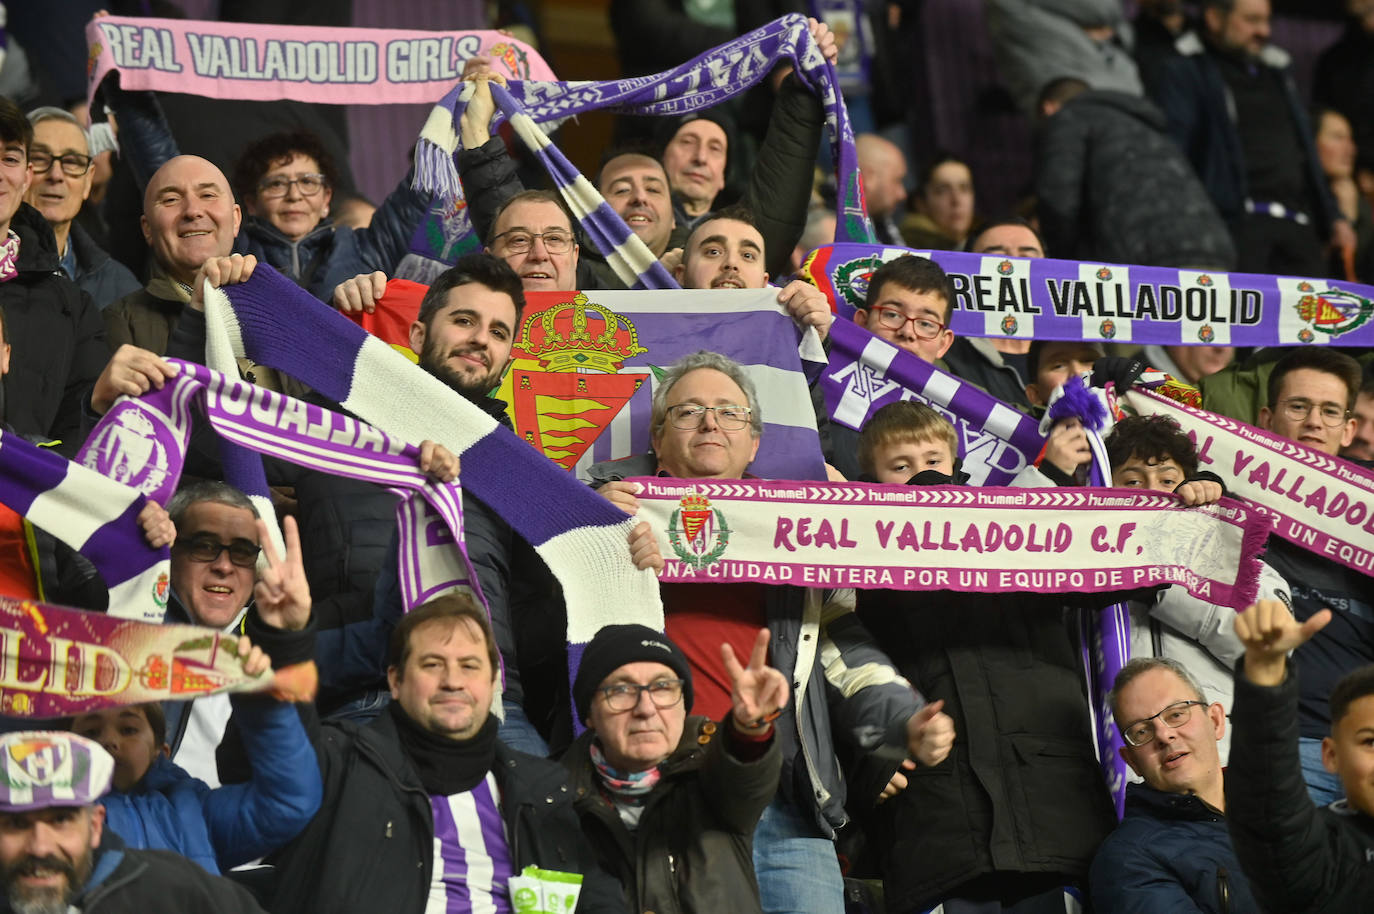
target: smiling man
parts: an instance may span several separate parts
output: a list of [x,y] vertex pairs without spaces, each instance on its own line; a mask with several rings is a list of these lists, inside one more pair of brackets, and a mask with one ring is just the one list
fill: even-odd
[[111,304],[103,313],[111,353],[126,342],[161,355],[166,353],[171,332],[192,297],[191,282],[202,265],[210,258],[230,256],[242,217],[227,179],[217,166],[198,156],[184,155],[171,158],[152,176],[145,193],[141,229],[152,250],[155,266],[149,284]]
[[66,914],[71,911],[138,911],[150,914],[178,914],[192,910],[205,914],[263,914],[247,890],[233,882],[210,874],[186,858],[170,852],[128,849],[116,833],[105,827],[105,810],[98,799],[110,789],[114,760],[100,745],[71,733],[27,731],[0,736],[0,755],[5,761],[5,776],[0,785],[0,889],[4,894],[3,910],[17,914]]
[[[849,819],[844,810],[845,785],[836,755],[839,740],[858,753],[892,741],[927,765],[938,764],[949,750],[953,728],[948,717],[918,697],[873,642],[853,613],[852,592],[747,583],[712,584],[661,584],[666,632],[685,654],[695,683],[692,694],[701,714],[722,721],[732,709],[732,674],[721,645],[727,643],[735,656],[753,655],[760,627],[771,631],[769,663],[794,683],[799,697],[786,711],[779,733],[783,758],[796,760],[792,784],[806,784],[806,790],[782,788],[765,810],[754,836],[754,861],[764,910],[825,914],[843,909],[843,885],[832,842],[833,829]],[[638,512],[637,485],[625,477],[655,475],[682,478],[742,479],[758,450],[764,422],[754,383],[741,365],[717,353],[702,351],[682,358],[665,372],[655,388],[650,429],[653,452],[591,466],[588,475],[601,494],[632,517]],[[698,227],[694,235],[712,232],[715,218]]]
[[94,175],[88,135],[73,115],[60,108],[42,107],[27,113],[35,135],[29,156],[33,174],[26,201],[41,213],[53,230],[63,273],[89,295],[97,308],[104,308],[117,299],[138,289],[139,283],[130,270],[110,257],[75,220],[90,194]]
[[572,290],[578,288],[577,275],[579,247],[572,229],[572,219],[561,199],[554,192],[535,190],[521,192],[507,200],[496,214],[487,251],[503,259],[519,276],[525,291]]
[[[238,626],[253,595],[260,544],[256,510],[245,494],[223,482],[205,481],[186,487],[173,496],[167,506],[177,537],[171,548],[171,597],[168,602],[167,620],[230,631]],[[215,788],[220,785],[215,754],[232,711],[228,694],[167,704],[167,739],[173,761],[189,773]]]
[[[731,713],[719,722],[691,714],[694,696],[691,667],[681,649],[663,634],[641,625],[608,625],[598,631],[583,653],[573,690],[578,714],[588,727],[562,760],[571,773],[582,825],[604,868],[618,875],[635,910],[760,912],[751,848],[754,828],[776,790],[782,762],[771,717],[788,703],[788,683],[779,671],[766,666],[768,631],[758,632],[746,667],[726,644],[722,649],[731,681]],[[673,847],[677,865],[655,865],[664,846]],[[709,880],[698,876],[709,869]]]
[[[387,676],[393,702],[365,727],[352,722],[323,725],[316,743],[327,799],[313,821],[276,859],[281,877],[270,909],[281,914],[357,914],[382,910],[404,914],[438,911],[507,911],[515,909],[511,879],[529,865],[581,876],[579,911],[623,912],[619,887],[596,864],[580,830],[564,770],[555,763],[511,750],[497,737],[498,719],[490,711],[500,672],[497,647],[485,612],[467,594],[445,593],[403,616],[391,635]],[[246,629],[277,652],[314,653],[308,611],[269,619],[253,612]]]
[[1142,658],[1131,661],[1118,674],[1109,700],[1125,744],[1118,752],[1143,782],[1127,786],[1125,819],[1104,842],[1092,864],[1090,879],[1094,909],[1116,912],[1177,911],[1189,910],[1243,914],[1260,911],[1234,852],[1227,830],[1223,776],[1217,745],[1227,726],[1222,704],[1210,703],[1184,667],[1168,659]]

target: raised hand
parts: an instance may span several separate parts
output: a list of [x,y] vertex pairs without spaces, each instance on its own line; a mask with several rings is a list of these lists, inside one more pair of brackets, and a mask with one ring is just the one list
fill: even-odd
[[814,327],[823,341],[827,335],[834,316],[830,309],[828,300],[823,292],[813,285],[802,280],[793,280],[783,287],[778,296],[779,303],[785,306],[795,323],[803,328]]
[[1080,466],[1091,461],[1092,455],[1086,434],[1080,420],[1074,416],[1060,421],[1054,425],[1047,440],[1044,460],[1052,464],[1067,476],[1073,476]]
[[460,458],[442,445],[427,439],[421,443],[418,465],[420,470],[437,482],[443,483],[452,482],[458,478],[460,471]]
[[1221,484],[1212,480],[1200,479],[1186,481],[1180,484],[1174,489],[1174,493],[1181,497],[1186,506],[1196,506],[1212,504],[1218,501],[1225,494]]
[[170,545],[175,540],[176,529],[165,509],[156,502],[149,500],[141,510],[136,520],[143,532],[146,541],[154,548],[159,548]]
[[377,301],[386,293],[387,275],[379,270],[366,274],[360,274],[337,285],[330,301],[336,309],[345,314],[361,312],[371,313],[375,311]]
[[642,484],[620,480],[615,480],[604,484],[595,490],[612,504],[632,517],[637,514],[639,505],[637,495],[642,489]]
[[1234,623],[1236,634],[1245,648],[1243,672],[1252,683],[1264,686],[1274,686],[1282,683],[1286,675],[1286,660],[1288,653],[1307,641],[1330,622],[1333,613],[1328,609],[1316,613],[1305,622],[1299,623],[1282,602],[1274,600],[1259,600],[1237,616]]
[[204,281],[208,280],[213,287],[220,287],[244,282],[250,278],[257,264],[255,256],[236,253],[225,257],[212,257],[206,260],[197,273],[192,283],[192,294],[191,307],[196,310],[204,311]]
[[742,667],[732,647],[727,643],[721,645],[721,655],[732,682],[732,715],[735,728],[746,735],[759,736],[766,732],[776,718],[786,706],[790,692],[788,682],[781,672],[767,665],[766,658],[771,635],[767,628],[759,630],[746,668]]
[[937,765],[947,757],[954,743],[955,730],[952,718],[942,712],[944,700],[938,700],[927,704],[909,719],[907,727],[909,754],[920,764],[929,767]]
[[282,524],[286,550],[285,558],[278,555],[265,522],[261,519],[257,520],[259,539],[268,563],[255,587],[255,598],[259,616],[267,625],[286,630],[298,631],[304,629],[309,623],[312,601],[302,564],[300,543],[297,524],[293,517],[288,516]]
[[256,678],[271,670],[270,660],[260,647],[253,644],[250,638],[245,635],[238,638],[237,653],[241,660],[243,671],[248,675]]
[[162,389],[166,381],[174,377],[179,369],[152,352],[129,344],[122,344],[111,358],[95,382],[91,396],[91,405],[94,412],[103,416],[111,408],[117,398],[122,395],[137,397],[152,389]]
[[656,538],[648,522],[641,522],[633,528],[628,538],[632,560],[639,571],[650,567],[657,574],[661,574],[665,566]]

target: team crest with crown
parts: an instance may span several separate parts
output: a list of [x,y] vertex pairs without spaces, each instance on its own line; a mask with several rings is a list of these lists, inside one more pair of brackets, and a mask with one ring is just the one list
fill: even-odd
[[730,530],[721,511],[713,508],[708,498],[704,495],[695,492],[684,496],[670,518],[667,532],[670,544],[679,559],[685,564],[698,571],[719,559],[728,546]]

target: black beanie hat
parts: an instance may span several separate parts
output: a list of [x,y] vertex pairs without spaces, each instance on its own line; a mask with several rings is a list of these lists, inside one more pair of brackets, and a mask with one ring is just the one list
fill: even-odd
[[685,710],[690,714],[694,697],[691,671],[686,657],[679,647],[664,635],[646,626],[635,624],[615,624],[601,628],[584,650],[573,688],[573,697],[579,721],[588,720],[590,705],[596,690],[606,678],[623,665],[636,662],[652,662],[661,663],[673,670],[683,681],[683,695]]

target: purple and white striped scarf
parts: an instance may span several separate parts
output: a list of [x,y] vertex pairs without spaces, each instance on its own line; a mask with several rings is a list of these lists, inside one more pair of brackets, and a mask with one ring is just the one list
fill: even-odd
[[[1114,724],[1109,699],[1117,675],[1130,658],[1130,635],[1129,608],[1123,603],[1115,603],[1091,615],[1085,612],[1079,614],[1081,626],[1080,642],[1090,701],[1089,706],[1100,765],[1113,799],[1118,819],[1124,814],[1125,789],[1127,782],[1127,767],[1118,750],[1124,745],[1118,729]],[[1049,407],[1042,423],[1044,432],[1063,419],[1078,418],[1084,427],[1092,454],[1087,483],[1093,486],[1111,486],[1111,468],[1103,438],[1112,425],[1113,410],[1108,392],[1090,387],[1084,377],[1071,377],[1051,395]]]
[[499,791],[493,774],[489,772],[472,790],[450,796],[430,795],[435,837],[432,880],[424,914],[469,914],[510,912],[512,908],[508,885],[514,869],[500,808]]
[[[839,182],[836,236],[839,241],[872,242],[874,235],[863,199],[853,136],[833,65],[824,58],[800,15],[792,13],[672,69],[649,76],[602,82],[511,82],[508,90],[491,85],[498,108],[491,130],[508,119],[522,141],[544,164],[590,240],[603,252],[620,279],[633,288],[674,288],[678,286],[593,187],[547,138],[539,124],[554,125],[585,112],[604,109],[626,114],[676,116],[712,107],[757,84],[779,63],[791,60],[799,76],[821,99]],[[462,83],[439,101],[424,127],[416,151],[416,187],[456,201],[463,194],[452,156],[459,147],[458,125],[473,87]]]
[[[490,416],[386,344],[265,265],[260,265],[249,281],[220,290],[206,287],[207,364],[224,372],[235,372],[235,359],[244,355],[292,376],[401,443],[433,439],[461,458],[463,487],[498,513],[538,552],[561,583],[567,608],[570,674],[574,675],[583,647],[603,624],[635,621],[662,630],[663,614],[654,573],[633,569],[626,543],[633,521],[501,425]],[[251,484],[254,455],[240,449],[241,461],[225,469]]]
[[176,489],[189,444],[193,411],[198,409],[225,443],[226,473],[236,476],[261,467],[260,459],[246,459],[254,451],[332,474],[383,485],[400,497],[397,509],[401,548],[399,568],[404,604],[408,610],[445,591],[463,587],[482,597],[463,548],[461,494],[457,484],[437,484],[418,470],[418,450],[348,416],[262,388],[193,363],[172,359],[180,373],[160,390],[152,390],[137,398],[121,397],[94,430],[72,472],[99,474],[106,485],[119,485],[133,502],[125,514],[142,506],[141,493],[164,503]]
[[147,428],[140,424],[115,428],[109,440],[112,448],[121,448],[125,459],[104,474],[70,461],[53,451],[35,446],[13,432],[0,431],[0,502],[91,560],[109,590],[109,613],[124,618],[158,623],[164,616],[169,590],[169,549],[150,547],[135,520],[149,498],[130,486],[130,467],[145,462],[157,445],[146,437]]

